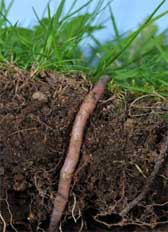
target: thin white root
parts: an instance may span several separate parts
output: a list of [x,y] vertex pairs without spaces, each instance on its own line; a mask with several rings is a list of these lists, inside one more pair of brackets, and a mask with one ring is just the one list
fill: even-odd
[[1,213],[0,214],[0,218],[3,223],[3,232],[6,232],[6,229],[7,225],[4,218],[3,217]]
[[74,203],[72,209],[72,217],[75,223],[77,222],[77,218],[76,220],[74,213],[76,206],[76,197],[74,193],[73,192]]

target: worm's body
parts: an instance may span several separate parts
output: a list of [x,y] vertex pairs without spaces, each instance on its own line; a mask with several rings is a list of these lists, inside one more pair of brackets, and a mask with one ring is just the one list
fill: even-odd
[[80,148],[81,148],[84,131],[87,121],[89,117],[93,112],[97,104],[97,103],[102,96],[103,95],[106,84],[110,79],[111,78],[107,76],[103,76],[97,83],[92,90],[88,93],[80,107],[80,109],[75,119],[72,130],[71,135],[68,151],[62,168],[60,172],[60,177],[59,181],[57,194],[54,203],[54,208],[52,213],[51,218],[49,229],[49,232],[55,232],[57,229],[58,225],[60,221],[68,200],[70,188],[71,183],[73,174],[75,170],[77,164],[79,160],[80,152]]

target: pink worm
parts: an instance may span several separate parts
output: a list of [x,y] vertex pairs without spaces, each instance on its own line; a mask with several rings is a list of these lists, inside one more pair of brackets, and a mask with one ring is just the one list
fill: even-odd
[[58,189],[56,197],[54,201],[54,206],[49,227],[49,232],[56,232],[67,203],[69,195],[71,183],[74,171],[79,160],[80,152],[80,148],[81,148],[84,131],[87,121],[89,117],[93,112],[96,107],[97,103],[102,96],[104,92],[106,84],[110,79],[110,77],[108,76],[103,76],[97,83],[92,90],[88,93],[80,107],[80,109],[76,116],[73,126],[68,150],[64,163],[60,172],[60,176],[59,180]]

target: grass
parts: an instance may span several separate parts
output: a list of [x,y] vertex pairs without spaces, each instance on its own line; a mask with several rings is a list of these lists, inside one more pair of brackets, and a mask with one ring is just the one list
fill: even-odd
[[[47,16],[40,18],[34,9],[37,21],[36,25],[31,28],[26,28],[22,27],[17,23],[13,25],[8,19],[8,14],[12,7],[12,2],[7,6],[4,0],[0,0],[0,63],[14,63],[23,69],[34,69],[38,71],[43,70],[55,70],[61,72],[77,72],[81,71],[94,81],[98,79],[103,74],[108,74],[112,76],[112,80],[109,87],[112,91],[118,91],[122,90],[137,94],[144,94],[153,93],[157,95],[168,96],[167,89],[168,85],[167,78],[168,72],[167,68],[168,62],[168,41],[167,30],[159,32],[155,22],[168,13],[168,10],[156,16],[156,14],[165,1],[162,1],[143,23],[139,27],[136,31],[129,32],[121,35],[117,27],[117,23],[112,11],[111,4],[107,2],[105,6],[104,0],[89,0],[76,9],[77,0],[73,0],[69,8],[65,13],[66,0],[61,0],[56,12],[52,16],[49,4],[46,8]],[[102,44],[95,36],[95,32],[104,28],[104,23],[100,21],[101,14],[108,9],[109,11],[109,18],[115,36]],[[85,44],[89,41],[93,43],[88,44],[89,54],[85,54],[81,44]],[[95,4],[94,10],[90,10],[93,3]]]

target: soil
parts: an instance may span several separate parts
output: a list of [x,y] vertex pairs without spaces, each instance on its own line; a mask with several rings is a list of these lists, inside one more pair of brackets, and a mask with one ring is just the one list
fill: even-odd
[[[80,160],[74,176],[68,204],[61,222],[62,231],[89,231],[101,232],[106,231],[168,231],[168,181],[167,158],[165,161],[145,197],[123,218],[119,214],[141,191],[153,169],[157,158],[160,154],[161,142],[166,134],[168,129],[167,119],[168,103],[165,99],[150,95],[138,98],[124,93],[112,97],[112,93],[107,91],[88,122],[82,147]],[[57,188],[59,173],[65,158],[74,119],[81,103],[92,85],[80,75],[70,76],[56,73],[44,72],[33,75],[29,72],[20,70],[13,66],[0,68],[0,208],[0,232],[6,227],[6,231],[15,231],[22,232],[47,231],[49,220],[53,205],[53,201]]]

